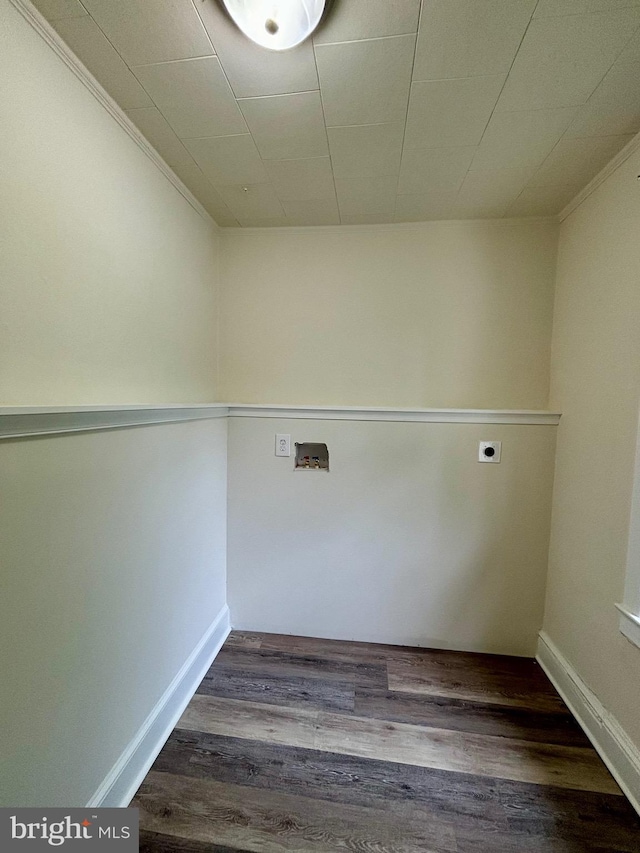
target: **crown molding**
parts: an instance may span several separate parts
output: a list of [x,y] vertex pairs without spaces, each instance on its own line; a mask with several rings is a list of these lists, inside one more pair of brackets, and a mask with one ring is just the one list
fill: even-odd
[[136,127],[120,107],[70,49],[55,30],[29,0],[10,0],[10,2],[35,31],[59,57],[76,77],[129,136],[141,150],[202,218],[211,224],[215,231],[219,230],[219,226],[203,206],[172,170]]
[[460,225],[480,227],[519,227],[533,224],[548,223],[554,224],[558,221],[556,216],[541,217],[486,219],[470,219],[428,220],[417,222],[409,222],[343,225],[311,226],[240,227],[220,227],[222,235],[239,237],[266,236],[275,233],[300,234],[343,234],[418,231],[423,231],[436,227],[454,227]]
[[634,138],[629,141],[613,159],[609,161],[597,175],[575,196],[557,216],[557,220],[561,223],[572,213],[603,183],[630,157],[640,148],[640,132]]

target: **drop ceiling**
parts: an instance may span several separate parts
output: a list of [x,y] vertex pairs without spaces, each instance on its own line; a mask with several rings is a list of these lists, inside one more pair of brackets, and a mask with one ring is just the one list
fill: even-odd
[[291,51],[276,53],[257,47],[238,31],[214,0],[37,0],[37,8],[221,226],[321,225],[400,222],[440,219],[543,216],[557,214],[640,129],[640,0],[336,0],[312,40]]

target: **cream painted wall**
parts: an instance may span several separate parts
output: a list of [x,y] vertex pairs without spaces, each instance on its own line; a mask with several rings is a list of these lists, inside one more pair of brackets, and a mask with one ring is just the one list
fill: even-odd
[[[235,627],[334,638],[463,649],[533,656],[543,611],[556,426],[395,423],[316,420],[233,418],[229,420],[228,490],[228,569],[229,601]],[[274,433],[290,433],[292,441],[326,441],[330,455],[330,472],[293,471],[293,458],[274,457]],[[502,440],[503,460],[498,466],[477,463],[479,440]]]
[[[226,421],[201,421],[0,443],[0,806],[83,806],[88,802],[226,603]],[[211,401],[215,395],[218,243],[211,223],[202,219],[7,0],[0,0],[0,401],[4,404],[50,405]]]
[[[232,418],[229,426],[228,575],[230,605],[235,627],[327,637],[533,655],[542,620],[556,427],[388,423]],[[552,222],[445,222],[403,227],[222,232],[221,397],[238,402],[326,405],[410,407],[547,408],[557,228]],[[327,441],[331,456],[331,473],[292,472],[293,459],[274,457],[275,432],[291,433],[292,441]],[[477,442],[483,439],[504,440],[504,462],[495,466],[477,464]]]
[[0,756],[0,806],[85,806],[225,603],[226,475],[226,423],[224,419],[173,424],[0,443],[0,565],[2,569],[2,594],[0,598]]
[[0,405],[200,402],[213,400],[216,389],[216,336],[217,242],[211,221],[202,219],[7,0],[0,0],[0,301]]
[[559,427],[548,585],[544,629],[589,687],[640,748],[640,651],[620,634],[615,603],[622,601],[640,394],[640,189],[637,178],[640,173],[640,154],[636,151],[561,225],[553,344],[551,405],[564,413]]
[[265,230],[247,234],[225,229],[222,240],[223,288],[221,306],[221,398],[238,402],[412,407],[547,408],[557,227],[549,222],[476,222],[436,222],[419,225],[362,229]]

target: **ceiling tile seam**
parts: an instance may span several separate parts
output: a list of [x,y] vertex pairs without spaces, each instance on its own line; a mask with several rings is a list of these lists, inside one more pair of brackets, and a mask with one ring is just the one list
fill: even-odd
[[232,187],[255,186],[260,186],[273,185],[272,179],[268,178],[267,179],[258,181],[252,181],[243,183],[238,181],[230,182],[225,181],[215,182],[209,181],[214,188],[227,188]]
[[55,16],[51,18],[46,18],[47,22],[51,24],[58,21],[63,20],[70,20],[90,16],[89,12],[81,1],[77,0],[79,6],[85,10],[85,14],[77,14],[66,16],[61,17],[59,16]]
[[315,160],[320,160],[331,159],[329,154],[320,155],[301,157],[292,157],[270,158],[260,158],[266,162],[297,162]]
[[[584,101],[582,105],[586,104],[590,99],[596,90],[601,84],[616,64],[618,60],[629,44],[640,30],[640,19],[635,28],[631,32],[626,41],[622,46],[616,55],[615,58],[602,76],[598,83],[594,88],[588,98]],[[636,9],[640,7],[632,7]]]
[[492,74],[483,73],[479,74],[472,74],[461,76],[435,77],[423,79],[417,79],[412,77],[411,83],[430,83],[445,82],[475,80],[482,78],[488,78],[501,76],[504,72]]
[[[189,139],[222,138],[221,136],[205,137],[183,137],[174,127],[142,82],[135,74],[135,69],[145,67],[152,65],[164,65],[169,63],[153,63],[145,66],[134,66],[130,69],[142,87],[158,110],[170,126],[178,138],[182,141]],[[241,118],[244,123],[246,129],[246,133],[238,134],[228,134],[222,135],[223,137],[252,135],[241,109],[238,104],[219,57],[215,54],[208,57],[197,57],[192,59],[198,60],[203,59],[217,59],[224,78],[228,86]],[[191,59],[173,60],[170,63],[191,61]]]
[[[191,3],[194,8],[200,22],[214,51],[214,55],[218,56],[216,50],[208,30],[195,4],[194,0],[191,0]],[[237,103],[238,99],[234,89],[228,77],[221,59],[222,58],[218,57],[220,67],[232,94]],[[237,105],[240,112],[242,114],[239,105]],[[246,125],[246,118],[245,123]]]
[[[595,99],[597,93],[600,88],[605,82],[608,77],[618,64],[618,58],[612,65],[598,84],[594,89],[586,101],[577,106],[580,108],[587,108],[593,99]],[[587,138],[590,134],[586,135],[579,135],[572,138]],[[574,120],[578,118],[578,115],[575,115]],[[627,63],[622,63],[623,68]],[[591,134],[593,136],[603,134]],[[573,124],[573,119],[570,125]]]
[[401,122],[398,120],[394,121],[376,122],[369,122],[362,124],[336,125],[330,125],[326,127],[333,129],[343,129],[365,127],[378,127],[388,125],[400,124]]
[[319,44],[313,43],[314,53],[317,48],[321,48],[330,46],[346,44],[355,44],[393,39],[405,38],[409,36],[417,36],[417,30],[409,32],[390,35],[371,37],[360,39],[350,39],[333,42],[324,42]]
[[325,108],[321,82],[317,62],[316,46],[312,38],[311,46],[316,74],[318,80],[320,101],[323,118],[324,130],[328,153],[334,191],[334,199],[340,223],[342,223],[342,215],[339,207],[334,168],[333,163],[327,125]]
[[214,55],[217,55],[217,52],[207,28],[201,16],[194,0],[191,0],[191,4],[196,15],[199,21],[203,31],[213,51]]
[[[597,90],[616,64],[619,58],[631,41],[640,30],[640,23],[631,33],[627,40],[620,49],[614,60],[602,76],[585,101],[575,106],[580,107],[586,106],[594,95]],[[529,187],[536,174],[542,169],[547,160],[553,153],[558,145],[565,139],[577,138],[575,139],[598,138],[603,135],[582,136],[576,137],[568,137],[568,127],[560,138],[525,186],[525,188]]]
[[602,168],[574,197],[556,216],[556,221],[562,222],[575,210],[610,176],[640,148],[640,131],[608,162]]
[[[130,68],[135,78],[150,99],[152,104],[178,138],[181,143],[183,143],[187,140],[179,134],[161,108],[156,102],[144,85],[135,74],[132,67]],[[199,168],[201,168],[189,150],[187,150],[193,164]],[[188,166],[192,164],[184,164]]]
[[236,102],[247,101],[253,101],[277,98],[285,98],[297,95],[321,93],[319,87],[316,89],[312,89],[265,95],[236,97]]
[[399,196],[398,189],[400,177],[402,170],[402,162],[404,155],[409,109],[411,100],[413,77],[416,61],[417,48],[419,39],[420,28],[423,20],[424,4],[423,0],[421,0],[418,18],[412,63],[411,72],[409,79],[409,85],[406,110],[405,114],[402,140],[400,148],[400,162],[398,171],[394,207],[392,217],[395,223],[397,220],[397,209]]
[[[544,160],[534,172],[523,188],[523,192],[526,189],[531,189],[539,187],[547,187],[558,186],[557,182],[551,182],[543,184],[536,184],[532,186],[531,183],[542,169],[555,150],[565,138],[570,139],[591,139],[589,140],[622,137],[628,136],[628,134],[618,134],[600,135],[580,137],[566,137],[566,130]],[[584,187],[575,192],[580,193]],[[590,181],[584,186],[587,186],[592,182]],[[606,163],[603,168],[606,168]],[[598,172],[594,178],[597,177]]]
[[547,20],[573,17],[576,18],[592,17],[609,15],[630,9],[639,9],[640,5],[637,3],[631,3],[628,5],[622,6],[618,6],[614,9],[610,9],[592,10],[580,12],[572,12],[555,15],[540,15],[536,17],[540,20]]
[[201,174],[203,181],[203,186],[212,190],[218,195],[220,202],[227,210],[231,217],[237,220],[237,218],[225,200],[221,197],[217,191],[217,186],[209,179],[198,162],[194,160],[194,166]]
[[[566,108],[574,107],[578,108],[586,106],[594,95],[597,90],[616,64],[619,58],[631,41],[640,30],[640,23],[632,31],[627,40],[622,46],[613,61],[604,73],[587,98],[579,104],[567,105]],[[607,135],[598,135],[571,137],[567,136],[569,128],[567,127],[545,158],[522,188],[520,195],[527,189],[533,188],[531,184],[535,177],[543,168],[545,164],[563,140],[575,138],[578,139],[591,139],[603,137]],[[555,186],[555,184],[546,184],[543,186]],[[639,8],[636,6],[626,8]],[[604,14],[602,13],[589,13],[592,14]],[[559,215],[564,211],[561,211],[557,214]],[[515,203],[515,198],[511,204]],[[573,17],[571,16],[561,16],[564,17]],[[613,136],[620,135],[615,133]]]
[[[261,154],[255,138],[251,130],[239,104],[239,100],[244,100],[237,97],[234,89],[228,76],[221,59],[218,56],[218,61],[223,75],[228,85],[237,107],[247,129],[247,134],[232,134],[228,136],[250,135],[259,157],[260,161],[264,166],[264,159]],[[287,219],[283,201],[278,194],[272,181],[270,179],[264,182],[260,182],[260,184],[268,184],[272,187],[274,194],[278,201],[283,218]],[[196,7],[196,12],[210,42],[215,51],[215,47],[212,42],[207,29]],[[232,210],[233,216],[238,220],[241,227],[243,227],[241,221]],[[233,184],[227,185],[219,184],[214,186],[235,186],[238,184]],[[221,138],[219,137],[200,137],[203,138]],[[192,5],[195,7],[194,0],[191,0]],[[318,87],[320,86],[318,76]]]
[[161,61],[148,63],[140,63],[133,65],[127,65],[133,71],[134,69],[161,66],[200,61],[204,59],[219,58],[215,52],[214,53],[201,55]]
[[223,134],[191,137],[179,137],[183,142],[196,140],[215,139],[226,139],[234,137],[244,137],[253,135],[248,131],[244,133]]
[[[95,24],[98,29],[104,36],[107,41],[113,48],[116,53],[121,59],[124,64],[130,71],[141,87],[145,92],[156,109],[172,130],[176,135],[176,136],[182,143],[183,139],[174,127],[155,100],[138,77],[134,69],[141,67],[147,67],[151,65],[160,65],[196,60],[204,58],[209,58],[208,56],[202,57],[189,57],[184,59],[172,60],[161,63],[149,63],[142,65],[131,66],[124,58],[115,45],[111,41],[107,35],[102,29],[94,18],[88,12],[88,15]],[[191,158],[191,163],[184,165],[193,165],[199,167],[199,165],[188,150],[189,157]],[[213,46],[200,17],[196,9],[196,13],[205,31],[207,38],[213,49]],[[151,146],[155,152],[156,151],[155,147]],[[215,51],[213,56],[216,56]],[[193,0],[191,0],[191,1],[193,5]],[[237,110],[240,110],[239,106]],[[148,141],[145,136],[145,140]]]
[[[407,192],[397,192],[396,194],[398,199],[405,196],[428,195],[432,192],[434,192],[434,190],[424,192],[422,191],[414,191]],[[455,189],[456,197],[468,173],[468,170],[462,177],[458,179],[458,182]],[[413,151],[422,149],[410,149]],[[470,146],[458,146],[461,147],[472,147]],[[432,149],[423,149],[425,150],[434,150]]]
[[539,4],[539,0],[537,0],[517,47],[514,53],[513,58],[493,108],[486,123],[482,134],[476,146],[476,150],[471,160],[470,164],[458,189],[454,202],[454,206],[457,204],[460,193],[468,175],[472,170],[473,163],[477,157],[479,149],[488,127],[496,111],[497,107],[523,43],[525,39],[534,17]]
[[190,205],[204,220],[208,220],[217,231],[220,227],[196,196],[176,174],[126,114],[126,113],[80,60],[52,26],[29,0],[10,0],[11,4],[22,16],[37,34],[85,87],[98,102],[122,128],[132,140]]
[[87,12],[84,14],[61,17],[54,17],[47,19],[50,24],[56,24],[62,21],[66,21],[77,20],[83,19],[87,17],[91,17],[89,13]]
[[[204,58],[213,58],[209,56],[203,57],[192,57],[159,63],[149,63],[138,66],[129,66],[123,58],[123,61],[140,84],[142,88],[147,94],[155,108],[178,138],[181,143],[183,143],[192,138],[192,137],[182,137],[174,127],[169,119],[137,76],[134,70],[135,68],[148,67],[154,65],[159,65],[174,64],[180,62],[187,62]],[[190,163],[184,165],[196,168],[202,176],[205,188],[210,187],[218,195],[216,187],[204,172],[199,163],[193,156],[191,152],[183,145],[190,158]],[[238,218],[225,201],[220,197],[220,201],[228,211],[229,215],[238,222]],[[250,134],[247,127],[247,134],[232,134],[228,136],[245,136]],[[195,193],[189,190],[200,203],[202,204]],[[217,137],[193,137],[199,139],[202,138],[219,138]],[[181,183],[183,183],[177,174],[176,176]],[[214,217],[209,214],[208,215],[215,221]],[[213,56],[219,59],[214,52]],[[222,67],[221,62],[220,65]]]

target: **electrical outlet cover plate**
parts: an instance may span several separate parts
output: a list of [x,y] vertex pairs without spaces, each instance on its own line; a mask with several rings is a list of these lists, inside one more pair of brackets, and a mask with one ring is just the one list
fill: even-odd
[[281,457],[289,457],[291,454],[291,438],[290,434],[276,434],[275,441],[275,455]]
[[479,450],[478,461],[488,463],[500,463],[501,459],[501,441],[481,441],[479,444]]

